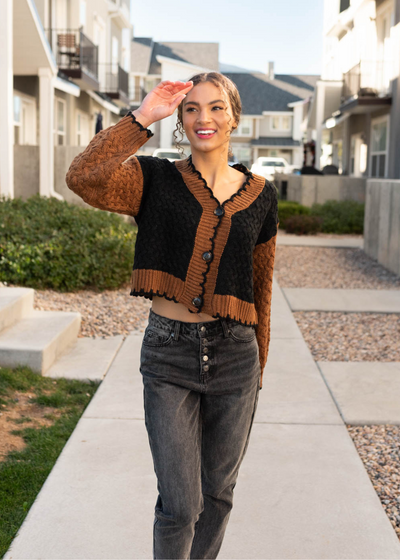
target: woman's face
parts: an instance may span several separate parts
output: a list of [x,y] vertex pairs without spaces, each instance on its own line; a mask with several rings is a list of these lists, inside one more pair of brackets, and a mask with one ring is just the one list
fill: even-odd
[[182,123],[187,137],[191,145],[192,152],[196,150],[206,152],[222,148],[228,150],[228,145],[231,129],[235,126],[235,122],[230,103],[228,99],[224,100],[225,95],[222,94],[220,89],[210,82],[201,82],[192,88],[183,101],[182,114]]

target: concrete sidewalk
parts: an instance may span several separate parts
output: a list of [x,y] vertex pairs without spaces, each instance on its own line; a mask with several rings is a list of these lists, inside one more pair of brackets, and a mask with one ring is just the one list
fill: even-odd
[[327,237],[315,235],[305,235],[287,234],[282,230],[278,230],[277,245],[294,246],[328,247],[335,248],[359,248],[363,249],[364,245],[364,240],[362,236],[350,236],[343,235],[336,237]]
[[[344,424],[343,418],[325,378],[314,361],[295,321],[279,284],[274,279],[270,352],[248,451],[242,464],[235,492],[235,501],[220,554],[220,559],[400,559],[400,544]],[[152,559],[152,535],[157,486],[144,420],[142,381],[139,366],[142,336],[132,334],[124,341],[105,378],[67,443],[6,555],[6,560],[73,560]]]
[[337,289],[315,288],[282,288],[284,294],[292,311],[326,311],[389,313],[400,313],[400,289],[389,290],[385,289]]

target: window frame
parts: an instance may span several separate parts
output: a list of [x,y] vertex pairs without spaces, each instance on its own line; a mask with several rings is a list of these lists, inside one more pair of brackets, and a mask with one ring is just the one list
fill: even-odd
[[[274,131],[286,132],[290,132],[292,128],[292,115],[270,115],[271,120],[270,123],[270,129]],[[286,117],[288,120],[288,127],[286,128],[283,127],[283,122]],[[278,127],[274,127],[274,119],[279,119],[279,123]]]
[[[18,141],[17,145],[37,145],[36,108],[36,99],[23,94],[17,90],[13,90],[13,123],[14,127],[13,144],[15,146],[15,127],[19,127]],[[15,105],[15,98],[20,99],[20,121],[15,121],[15,113],[14,109]],[[26,123],[23,119],[23,112],[26,111]]]
[[[249,138],[253,137],[254,129],[254,122],[252,118],[251,117],[247,117],[243,116],[245,117],[241,117],[241,119],[239,122],[238,128],[233,131],[232,135],[243,137],[247,137]],[[243,128],[247,128],[248,125],[245,125],[243,121],[248,121],[250,124],[249,129],[250,129],[249,133],[245,133],[243,132]]]
[[[76,111],[76,145],[85,147],[88,145],[89,139],[89,131],[90,133],[89,126],[90,126],[89,121],[89,116],[84,112],[78,109]],[[82,141],[82,118],[83,116],[85,120],[86,118],[87,125],[87,129],[88,141],[86,141],[88,142]],[[78,124],[80,118],[80,126],[78,129]]]
[[[53,129],[54,137],[54,146],[66,146],[66,132],[67,124],[66,105],[66,100],[60,97],[55,96],[54,101],[54,131]],[[59,101],[63,107],[63,131],[59,131],[58,128],[59,123],[58,120],[58,105]],[[58,141],[60,136],[63,140],[61,144]]]
[[[371,120],[370,138],[369,155],[369,171],[368,175],[372,178],[387,178],[388,174],[388,156],[389,152],[390,130],[390,121],[389,114],[372,119]],[[380,150],[376,151],[373,150],[373,127],[378,124],[383,123],[381,122],[386,122],[386,150],[384,151]],[[377,169],[379,169],[379,159],[383,154],[385,157],[385,166],[384,173],[383,177],[376,175],[372,175],[372,167],[373,157],[377,155]]]

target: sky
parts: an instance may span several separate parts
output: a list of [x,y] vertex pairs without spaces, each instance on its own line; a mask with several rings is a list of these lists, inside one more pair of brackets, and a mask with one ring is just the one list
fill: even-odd
[[221,62],[267,73],[268,61],[274,61],[275,74],[309,74],[320,75],[322,70],[322,42],[323,0],[152,0],[148,2],[141,0],[131,0],[131,20],[134,37],[151,37],[156,41],[168,41],[219,42],[219,61]]

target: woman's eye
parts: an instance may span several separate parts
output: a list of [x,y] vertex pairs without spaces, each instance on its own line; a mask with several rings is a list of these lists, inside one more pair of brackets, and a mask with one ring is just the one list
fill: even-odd
[[216,106],[212,108],[217,109],[221,109],[222,111],[223,107]]

